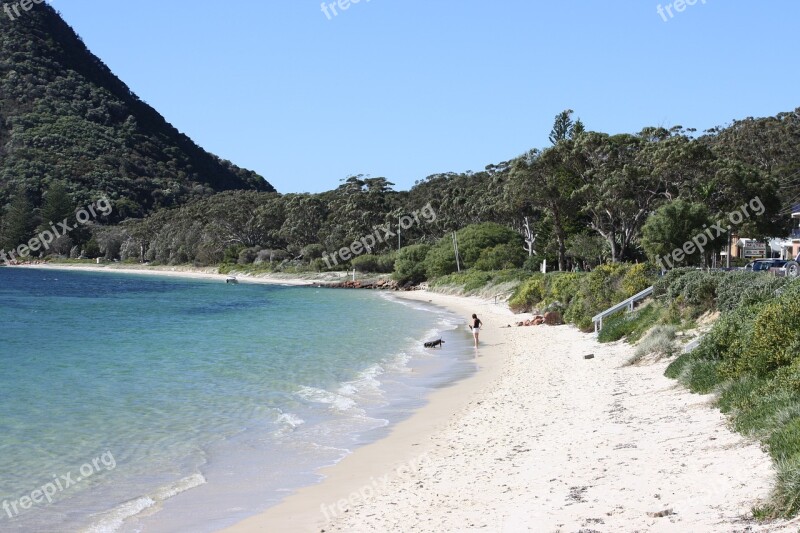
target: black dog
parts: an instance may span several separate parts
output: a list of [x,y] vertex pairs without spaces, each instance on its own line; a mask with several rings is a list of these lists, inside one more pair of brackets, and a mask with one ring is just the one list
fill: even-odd
[[424,347],[427,348],[432,348],[441,347],[445,342],[444,340],[440,339],[437,340],[424,343]]

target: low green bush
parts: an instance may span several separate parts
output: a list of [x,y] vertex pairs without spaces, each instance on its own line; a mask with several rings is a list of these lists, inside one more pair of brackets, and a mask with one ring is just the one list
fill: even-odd
[[360,272],[369,273],[392,273],[394,270],[396,257],[394,253],[382,255],[375,255],[367,254],[355,257],[351,261],[351,267]]
[[677,379],[689,368],[691,363],[698,358],[692,353],[686,353],[681,355],[668,366],[665,371],[665,376],[671,379]]
[[771,434],[766,441],[771,456],[777,461],[784,461],[790,459],[794,456],[800,454],[800,417],[794,417]]
[[701,394],[706,394],[711,392],[721,384],[723,380],[718,370],[720,362],[716,360],[708,360],[695,357],[689,360],[677,380],[693,392]]
[[629,342],[636,342],[645,333],[653,327],[660,319],[663,313],[663,308],[655,302],[652,302],[632,312],[627,312],[623,311],[605,319],[603,326],[598,336],[598,340],[600,343],[617,341],[624,338]]
[[731,272],[722,277],[719,283],[717,291],[718,296],[717,307],[720,311],[730,311],[742,306],[746,306],[764,302],[776,298],[780,289],[787,285],[788,279],[784,277],[778,277],[756,272]]
[[500,244],[483,251],[476,262],[473,268],[477,270],[490,271],[520,268],[522,267],[527,257],[525,250],[516,242],[510,243]]
[[577,293],[580,291],[581,283],[581,279],[586,275],[579,273],[553,273],[548,276],[548,282],[547,291],[542,300],[547,303],[558,302],[562,303],[564,306],[568,306]]
[[731,414],[739,410],[746,409],[752,402],[754,394],[760,394],[768,384],[767,380],[748,375],[735,379],[727,381],[721,386],[717,404],[722,412]]
[[667,295],[670,286],[677,283],[679,279],[688,273],[696,271],[695,268],[683,267],[670,270],[660,277],[653,283],[654,289],[654,297],[661,297]]
[[400,284],[413,283],[415,284],[420,283],[426,279],[426,259],[430,252],[430,246],[421,244],[404,247],[398,251],[395,258],[393,278]]
[[723,362],[720,371],[723,375],[729,378],[738,378],[741,374],[739,363],[750,343],[750,333],[759,310],[758,306],[746,306],[724,314],[718,319],[712,328],[702,339],[699,345],[694,351],[697,357],[710,360],[719,360]]
[[675,278],[666,291],[667,298],[680,303],[683,307],[692,307],[695,315],[714,309],[717,295],[717,286],[726,273],[722,272],[707,272],[700,270],[690,270]]
[[776,462],[777,477],[774,502],[769,508],[774,509],[772,516],[780,516],[788,518],[793,517],[800,512],[800,457],[796,454],[789,458]]
[[599,333],[597,340],[601,343],[613,342],[624,338],[631,329],[631,324],[634,318],[632,314],[623,310],[615,314],[607,317],[603,320],[603,327]]
[[464,292],[471,292],[477,290],[486,285],[492,280],[492,275],[487,272],[483,272],[477,271],[470,274],[469,278],[464,284]]
[[514,293],[509,301],[509,306],[513,312],[517,313],[528,312],[532,310],[533,306],[541,302],[545,296],[545,274],[535,274],[518,286]]
[[800,357],[800,301],[792,297],[783,296],[777,300],[763,305],[753,325],[749,343],[739,364],[740,371],[762,376],[786,366],[791,365],[796,358]]

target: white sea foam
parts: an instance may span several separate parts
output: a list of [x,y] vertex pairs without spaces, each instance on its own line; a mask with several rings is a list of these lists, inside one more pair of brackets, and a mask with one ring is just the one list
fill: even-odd
[[306,400],[311,402],[329,405],[334,411],[345,412],[353,410],[356,406],[356,402],[351,398],[335,393],[318,388],[303,386],[298,390],[297,395]]
[[355,399],[360,395],[368,395],[373,396],[378,395],[382,395],[381,383],[377,377],[386,371],[381,365],[375,364],[366,369],[358,374],[356,379],[343,383],[337,391],[339,395]]
[[155,505],[156,503],[151,497],[142,497],[125,503],[106,513],[94,524],[83,531],[86,533],[112,533],[118,530],[123,524],[126,519],[130,518]]
[[305,423],[305,420],[304,420],[298,416],[291,413],[281,413],[278,417],[277,422],[282,424],[290,429],[293,429]]
[[112,533],[120,529],[127,520],[156,506],[160,506],[163,502],[177,495],[207,483],[205,478],[202,474],[198,473],[182,479],[174,483],[157,489],[150,495],[146,495],[126,502],[107,512],[97,516],[98,520],[88,528],[83,533]]

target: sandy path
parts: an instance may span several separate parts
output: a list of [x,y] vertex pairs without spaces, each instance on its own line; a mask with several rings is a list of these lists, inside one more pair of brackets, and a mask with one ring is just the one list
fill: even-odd
[[[431,439],[430,460],[421,465],[413,475],[394,479],[370,501],[358,504],[326,527],[325,531],[399,531],[430,532],[482,530],[491,531],[796,531],[798,526],[761,526],[742,518],[759,499],[769,494],[773,472],[769,458],[756,445],[729,431],[721,414],[707,405],[708,398],[688,393],[663,376],[664,363],[641,367],[622,367],[633,349],[623,344],[597,345],[591,337],[566,326],[553,328],[543,327],[503,329],[500,342],[511,352],[499,379],[469,403],[468,408]],[[675,514],[660,517],[649,514],[668,510]],[[582,357],[591,352],[596,356],[590,361]]]

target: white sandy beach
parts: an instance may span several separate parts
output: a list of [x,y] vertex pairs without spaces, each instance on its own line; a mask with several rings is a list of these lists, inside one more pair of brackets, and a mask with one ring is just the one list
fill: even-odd
[[708,405],[709,398],[689,393],[662,375],[667,362],[641,367],[622,366],[634,351],[623,343],[598,345],[593,337],[570,327],[501,328],[512,321],[509,311],[472,299],[417,292],[402,297],[426,299],[464,315],[477,311],[486,324],[479,353],[482,369],[477,376],[434,394],[429,404],[411,418],[397,425],[388,438],[360,449],[327,471],[325,482],[299,491],[279,505],[228,530],[233,533],[264,531],[440,532],[481,530],[486,531],[598,532],[617,531],[798,531],[797,523],[760,524],[749,519],[751,509],[769,495],[774,473],[769,457],[754,443],[727,429],[724,416]]
[[[798,522],[762,524],[749,520],[751,508],[768,497],[774,474],[770,459],[758,444],[728,430],[724,416],[709,405],[709,397],[691,394],[662,375],[668,361],[641,367],[623,366],[634,350],[624,343],[603,344],[569,326],[503,327],[518,319],[505,308],[480,300],[419,291],[398,296],[429,301],[467,317],[475,311],[486,322],[477,356],[481,368],[476,375],[432,394],[427,405],[396,426],[388,437],[359,449],[334,466],[323,470],[325,481],[290,494],[282,503],[225,531],[232,533],[269,532],[440,532],[480,530],[495,532],[539,531],[548,532],[673,531],[677,532],[798,531]],[[220,275],[209,272],[147,270],[154,274],[221,279]],[[272,278],[257,281],[287,283],[293,280]]]
[[[98,265],[78,264],[42,263],[44,264],[26,264],[10,267],[15,268],[94,272],[175,277],[191,279],[220,280],[224,281],[228,276],[223,274],[218,274],[218,267],[166,266],[151,266],[114,263],[107,263]],[[240,283],[247,283],[293,285],[299,286],[316,284],[320,282],[327,283],[346,279],[342,273],[332,273],[306,278],[294,275],[276,274],[251,275],[239,274],[235,275]]]

